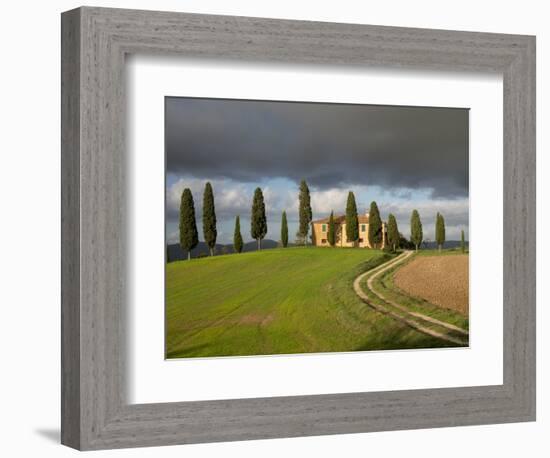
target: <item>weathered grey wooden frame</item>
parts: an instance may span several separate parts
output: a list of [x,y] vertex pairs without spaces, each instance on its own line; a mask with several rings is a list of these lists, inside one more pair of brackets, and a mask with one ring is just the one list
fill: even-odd
[[[62,13],[62,443],[81,450],[347,433],[525,421],[535,420],[535,37],[526,36],[280,20],[85,7]],[[125,394],[125,305],[126,301],[125,228],[125,55],[129,53],[159,53],[185,56],[282,62],[365,66],[369,65],[502,73],[504,82],[504,385],[454,388],[156,404],[128,405]]]

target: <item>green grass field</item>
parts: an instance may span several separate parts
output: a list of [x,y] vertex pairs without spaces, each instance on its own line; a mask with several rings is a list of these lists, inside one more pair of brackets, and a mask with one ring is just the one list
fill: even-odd
[[296,248],[276,249],[169,263],[166,267],[166,358],[254,355],[441,347],[445,345],[439,340],[416,331],[401,323],[370,308],[355,295],[352,286],[353,279],[361,273],[389,259],[390,255],[375,250],[357,249],[300,247]]

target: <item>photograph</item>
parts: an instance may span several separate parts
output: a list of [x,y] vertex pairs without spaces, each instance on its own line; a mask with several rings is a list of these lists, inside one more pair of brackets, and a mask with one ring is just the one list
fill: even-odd
[[180,97],[165,96],[165,193],[165,359],[224,357],[469,347],[469,112],[468,108]]

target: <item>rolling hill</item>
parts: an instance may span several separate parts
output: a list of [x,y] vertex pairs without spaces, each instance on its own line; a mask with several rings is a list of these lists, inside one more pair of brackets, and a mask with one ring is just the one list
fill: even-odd
[[337,248],[294,247],[270,249],[227,256],[219,256],[168,263],[166,267],[166,358],[279,354],[383,349],[426,348],[442,345],[437,341],[414,330],[390,317],[376,312],[359,299],[351,285],[356,276],[392,257],[377,250]]
[[[187,251],[182,249],[179,244],[168,244],[168,261],[170,262],[187,259]],[[191,257],[196,258],[202,255],[209,255],[209,249],[205,242],[201,241],[191,252]],[[233,244],[216,244],[215,249],[216,254],[230,253],[234,253]],[[272,249],[278,247],[278,243],[270,239],[262,240],[262,249]],[[257,251],[257,243],[254,241],[248,242],[243,245],[243,252]]]

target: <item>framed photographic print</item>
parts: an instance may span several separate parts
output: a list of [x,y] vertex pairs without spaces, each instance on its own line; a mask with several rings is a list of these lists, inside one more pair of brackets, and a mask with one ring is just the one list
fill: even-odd
[[62,14],[62,443],[80,450],[377,431],[534,420],[535,410],[535,38],[524,36],[82,7]]
[[169,97],[165,100],[166,173],[167,177],[166,358],[262,355],[468,346],[468,252],[464,234],[468,228],[468,110],[453,108],[337,104],[254,100],[208,99]]

